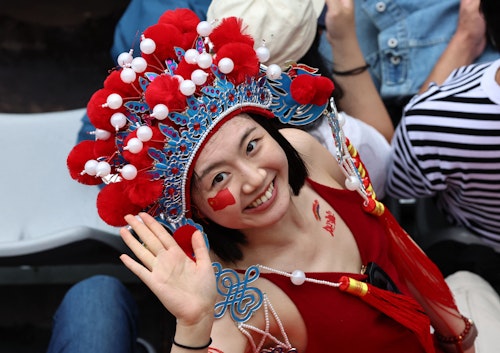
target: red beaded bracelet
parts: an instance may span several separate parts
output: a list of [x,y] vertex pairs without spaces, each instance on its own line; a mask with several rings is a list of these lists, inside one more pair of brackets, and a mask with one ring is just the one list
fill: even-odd
[[459,335],[450,337],[443,336],[439,332],[435,331],[435,337],[441,347],[445,351],[449,353],[462,353],[466,350],[472,347],[478,334],[477,328],[472,320],[462,315],[461,316],[465,324],[465,328]]

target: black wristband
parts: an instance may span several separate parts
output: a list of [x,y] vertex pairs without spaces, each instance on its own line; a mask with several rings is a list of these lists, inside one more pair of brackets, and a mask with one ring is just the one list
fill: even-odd
[[187,346],[176,342],[175,339],[172,339],[172,344],[180,348],[186,349],[189,350],[199,350],[207,348],[212,344],[212,338],[210,338],[208,343],[206,345],[193,347],[194,346]]
[[343,71],[339,71],[332,69],[332,73],[335,75],[342,76],[346,76],[357,75],[362,73],[367,70],[370,66],[369,64],[365,64],[365,65],[349,70]]

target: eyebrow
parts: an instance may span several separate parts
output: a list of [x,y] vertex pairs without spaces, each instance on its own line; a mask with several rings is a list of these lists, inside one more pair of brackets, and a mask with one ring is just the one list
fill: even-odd
[[[211,163],[204,169],[202,171],[199,175],[198,179],[201,180],[214,169],[217,168],[225,163],[225,161],[221,161],[219,162]],[[258,128],[254,126],[249,128],[248,128],[241,137],[239,142],[238,149],[242,148],[244,143],[250,134]]]

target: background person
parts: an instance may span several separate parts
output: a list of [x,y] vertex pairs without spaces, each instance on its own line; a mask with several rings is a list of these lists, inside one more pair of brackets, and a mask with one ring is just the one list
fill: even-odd
[[488,62],[499,57],[498,53],[489,43],[484,49],[485,43],[484,39],[477,41],[477,32],[484,28],[477,21],[478,0],[445,0],[441,1],[427,0],[394,0],[390,1],[368,0],[355,0],[356,16],[356,29],[362,51],[366,61],[370,66],[370,72],[377,88],[392,117],[395,126],[401,118],[402,109],[412,96],[418,93],[422,87],[426,88],[432,70],[449,44],[455,45],[457,55],[450,55],[448,64],[442,61],[438,69],[441,79],[445,78],[454,68],[474,62]]
[[[432,197],[450,225],[457,225],[471,232],[474,246],[452,244],[450,248],[435,251],[437,258],[441,258],[441,268],[451,271],[466,267],[487,279],[499,292],[500,280],[498,274],[500,242],[500,217],[498,211],[500,204],[499,146],[500,142],[500,82],[499,75],[500,59],[490,62],[463,66],[454,71],[441,85],[431,84],[427,91],[414,97],[405,108],[403,116],[392,142],[392,152],[388,178],[387,191],[391,196],[399,198],[417,198]],[[496,16],[500,11],[499,3],[489,0],[481,0],[481,8],[491,40],[496,44],[500,39],[500,28],[497,24]],[[474,249],[479,251],[475,257],[470,255]]]

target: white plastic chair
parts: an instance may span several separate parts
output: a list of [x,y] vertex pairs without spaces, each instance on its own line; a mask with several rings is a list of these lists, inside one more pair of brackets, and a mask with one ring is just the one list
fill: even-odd
[[85,240],[91,240],[123,252],[126,248],[118,234],[118,229],[105,224],[98,216],[95,204],[99,188],[82,185],[71,179],[66,166],[67,155],[76,142],[77,135],[85,108],[61,112],[29,114],[0,114],[1,137],[0,162],[0,265],[16,263],[15,259],[19,259],[21,264],[29,261],[30,257],[48,251],[52,261],[57,263],[56,255],[50,251],[59,248]]

